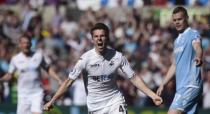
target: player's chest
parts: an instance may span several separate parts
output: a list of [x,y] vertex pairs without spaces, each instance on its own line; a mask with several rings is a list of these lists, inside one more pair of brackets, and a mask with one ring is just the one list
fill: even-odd
[[174,47],[174,54],[178,54],[183,52],[186,47],[188,47],[188,46],[190,42],[187,38],[183,37],[179,37],[175,40]]
[[106,74],[107,75],[111,74],[117,70],[120,65],[120,60],[117,58],[112,58],[111,60],[101,59],[96,59],[92,61],[88,62],[87,67],[86,69],[89,75],[102,75]]
[[179,35],[176,39],[174,45],[177,46],[182,46],[187,44],[188,39],[189,38],[185,36],[187,35],[181,34],[183,35]]
[[35,57],[22,58],[22,59],[16,61],[15,64],[17,65],[15,65],[18,71],[19,70],[21,72],[31,71],[34,70],[38,70],[41,65],[41,63],[42,59],[39,58],[35,56]]

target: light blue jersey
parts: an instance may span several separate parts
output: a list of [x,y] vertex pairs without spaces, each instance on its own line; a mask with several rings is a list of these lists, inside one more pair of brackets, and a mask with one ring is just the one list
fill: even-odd
[[199,33],[195,30],[191,28],[187,28],[183,33],[179,34],[178,38],[175,40],[174,45],[174,55],[176,66],[176,90],[178,90],[182,88],[183,87],[193,87],[200,88],[202,84],[201,73],[201,69],[200,67],[196,67],[195,58],[196,54],[193,47],[192,42],[193,40],[197,39],[201,38],[200,37]]
[[196,54],[193,47],[192,42],[193,40],[201,38],[197,31],[190,28],[187,28],[183,33],[179,34],[178,38],[175,40],[174,45],[174,55],[176,67],[176,93],[170,108],[183,111],[187,114],[197,114],[198,104],[197,104],[200,94],[201,96],[202,90],[202,82],[203,82],[201,78],[201,69],[200,67],[196,67],[195,58]]

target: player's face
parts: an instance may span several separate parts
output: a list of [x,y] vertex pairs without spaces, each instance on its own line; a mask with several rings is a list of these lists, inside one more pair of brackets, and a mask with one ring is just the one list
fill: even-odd
[[180,12],[176,13],[172,15],[173,23],[177,31],[183,31],[187,26],[187,18],[184,14],[183,12]]
[[103,53],[106,48],[107,41],[107,37],[106,32],[102,29],[97,29],[93,31],[93,36],[92,34],[93,40],[93,41],[96,51],[100,53]]
[[20,46],[22,52],[25,53],[29,53],[30,52],[31,42],[28,38],[21,37],[23,38],[20,38],[19,46]]

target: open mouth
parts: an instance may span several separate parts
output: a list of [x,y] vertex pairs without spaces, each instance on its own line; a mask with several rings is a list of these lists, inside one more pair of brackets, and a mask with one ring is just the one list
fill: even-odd
[[101,42],[99,43],[98,44],[99,47],[103,47],[103,43]]

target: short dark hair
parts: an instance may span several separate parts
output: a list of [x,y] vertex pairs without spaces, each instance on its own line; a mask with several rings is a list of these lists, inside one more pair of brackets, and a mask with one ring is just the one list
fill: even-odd
[[103,23],[97,23],[92,27],[90,32],[93,37],[93,31],[99,29],[101,29],[105,31],[106,38],[107,36],[109,39],[109,30],[108,26]]
[[30,34],[29,36],[27,33],[25,33],[23,34],[19,37],[19,41],[21,41],[22,38],[28,39],[30,42],[31,40]]
[[188,18],[188,14],[186,9],[185,8],[181,6],[177,6],[176,9],[175,7],[172,13],[173,14],[175,14],[179,12],[183,12],[184,16]]

